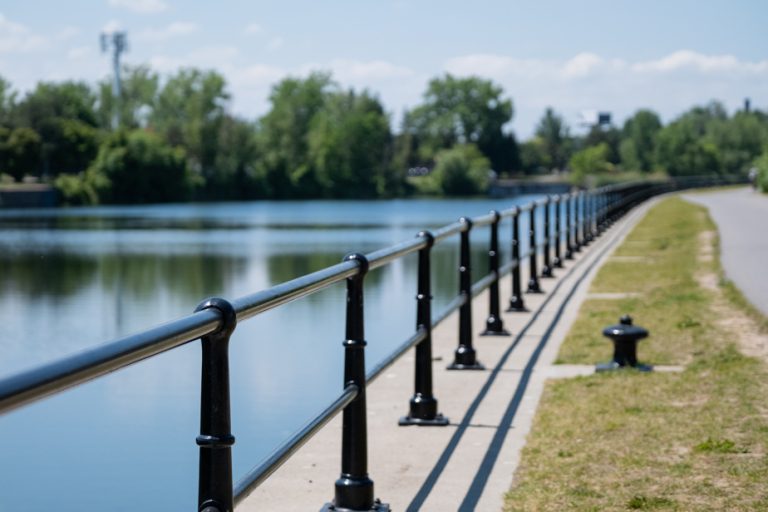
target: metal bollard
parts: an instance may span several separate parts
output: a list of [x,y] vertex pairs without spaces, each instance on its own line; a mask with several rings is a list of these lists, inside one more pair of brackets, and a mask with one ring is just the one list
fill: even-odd
[[460,239],[459,291],[460,295],[465,297],[464,303],[459,310],[459,343],[455,353],[454,362],[447,367],[451,370],[485,370],[484,366],[476,360],[476,352],[472,345],[472,317],[471,310],[472,302],[470,252],[469,238],[472,227],[472,222],[469,218],[463,217],[458,220],[466,226],[461,232]]
[[334,501],[325,505],[322,510],[351,511],[370,511],[389,512],[389,506],[374,498],[374,483],[368,476],[367,460],[366,378],[365,369],[364,310],[364,279],[370,266],[367,259],[363,254],[350,254],[345,257],[343,261],[357,261],[360,269],[358,274],[347,279],[346,323],[344,377],[344,386],[356,386],[358,390],[357,397],[344,408],[342,420],[342,450],[340,478],[336,480]]
[[230,337],[236,326],[237,320],[235,310],[229,302],[220,298],[211,298],[199,304],[195,310],[216,309],[221,313],[222,325],[216,332],[201,337],[202,351],[200,434],[195,441],[200,448],[199,474],[198,510],[203,511],[230,512],[234,511],[231,447],[235,441],[231,431],[229,372],[228,351]]
[[414,348],[416,352],[414,385],[415,390],[409,405],[409,414],[399,420],[399,425],[404,426],[412,425],[429,426],[445,426],[449,424],[449,420],[438,412],[437,401],[433,395],[431,317],[431,300],[430,256],[434,241],[433,235],[427,231],[422,231],[417,236],[426,240],[426,247],[419,250],[418,257],[417,314],[416,327],[425,331],[425,339]]
[[600,372],[605,371],[610,371],[622,368],[632,368],[645,372],[652,371],[652,366],[637,363],[636,348],[638,340],[648,337],[649,333],[646,329],[633,325],[633,320],[628,314],[621,317],[619,324],[607,327],[603,331],[603,335],[611,339],[614,345],[614,351],[613,360],[608,363],[603,363],[596,365],[596,371]]
[[486,322],[486,328],[480,335],[509,336],[509,333],[503,327],[503,322],[500,314],[499,295],[499,256],[498,233],[498,227],[501,217],[498,211],[493,210],[489,213],[493,214],[494,220],[490,227],[489,262],[490,271],[495,274],[496,277],[489,287],[489,315]]
[[522,295],[521,286],[521,272],[520,249],[520,219],[520,209],[516,206],[513,211],[512,224],[511,258],[514,263],[511,273],[512,283],[512,295],[509,302],[508,312],[520,312],[527,311]]

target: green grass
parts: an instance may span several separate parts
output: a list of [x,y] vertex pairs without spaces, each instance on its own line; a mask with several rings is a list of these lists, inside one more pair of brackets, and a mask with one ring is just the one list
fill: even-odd
[[[682,373],[624,371],[548,382],[504,509],[509,511],[548,510],[768,510],[768,407],[768,370],[763,362],[742,355],[733,343],[733,336],[718,329],[713,308],[717,293],[700,287],[694,275],[698,271],[720,272],[718,260],[699,261],[699,232],[715,229],[703,209],[678,199],[667,200],[654,207],[616,252],[618,256],[643,256],[643,263],[610,259],[594,280],[592,292],[641,292],[641,298],[586,301],[558,356],[561,362],[590,364],[611,358],[611,344],[599,334],[604,326],[616,322],[621,314],[630,313],[637,323],[651,330],[651,337],[639,343],[639,359],[654,364],[686,364]],[[721,295],[729,302],[738,291],[725,288]],[[737,299],[730,307],[742,307]]]
[[591,291],[595,293],[618,292],[640,293],[638,297],[615,300],[588,300],[582,306],[578,320],[567,337],[558,358],[558,363],[591,364],[611,357],[611,343],[600,335],[603,327],[616,323],[623,314],[628,313],[634,318],[634,324],[648,328],[652,336],[640,342],[638,352],[644,361],[651,364],[684,364],[691,356],[693,339],[705,330],[702,317],[707,303],[707,293],[699,287],[692,271],[699,265],[697,261],[698,232],[715,228],[700,209],[689,215],[680,215],[679,209],[690,209],[680,200],[670,200],[654,208],[632,232],[601,269],[593,282]]

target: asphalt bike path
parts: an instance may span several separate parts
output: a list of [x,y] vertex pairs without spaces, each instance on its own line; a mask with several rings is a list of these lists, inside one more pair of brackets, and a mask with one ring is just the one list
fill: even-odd
[[716,191],[684,194],[683,198],[706,207],[718,228],[721,250],[721,261],[726,275],[744,294],[749,301],[764,314],[768,315],[768,195],[758,193],[748,187]]

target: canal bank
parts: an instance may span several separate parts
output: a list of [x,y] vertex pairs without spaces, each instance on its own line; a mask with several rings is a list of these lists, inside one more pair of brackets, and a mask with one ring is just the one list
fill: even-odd
[[[485,365],[486,371],[448,371],[445,367],[452,362],[457,343],[456,314],[433,330],[434,388],[439,410],[451,421],[446,427],[400,427],[397,422],[408,410],[408,401],[412,394],[414,357],[410,355],[401,358],[368,388],[369,473],[375,484],[375,495],[396,510],[500,510],[534,414],[546,378],[572,370],[552,367],[559,345],[573,320],[595,271],[650,205],[653,200],[630,213],[555,273],[557,279],[540,279],[544,294],[528,294],[524,297],[528,313],[503,313],[504,326],[512,336],[479,336],[488,311],[486,293],[473,300],[474,343],[479,361]],[[338,416],[239,506],[244,510],[316,510],[332,498],[334,481],[338,478],[342,419]],[[501,282],[502,297],[510,297],[509,279]]]
[[54,207],[58,205],[58,194],[54,187],[43,184],[20,184],[18,185],[0,187],[0,208],[43,208]]

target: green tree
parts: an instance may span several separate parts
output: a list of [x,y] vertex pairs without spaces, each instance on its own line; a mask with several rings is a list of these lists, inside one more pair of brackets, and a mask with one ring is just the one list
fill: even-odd
[[657,139],[656,158],[657,165],[672,176],[707,174],[716,174],[723,172],[723,166],[719,149],[712,137],[710,131],[714,123],[727,122],[727,115],[722,105],[715,101],[704,107],[695,107],[659,131]]
[[12,84],[1,76],[0,77],[0,126],[10,126],[11,122],[11,113],[15,107],[16,99],[16,92],[12,90]]
[[604,143],[608,148],[607,159],[609,162],[615,165],[620,162],[620,154],[621,132],[615,127],[611,125],[607,126],[596,125],[592,127],[582,141],[582,148],[593,146],[597,146]]
[[745,174],[756,157],[760,155],[764,148],[768,143],[768,122],[760,112],[746,112],[740,111],[728,120],[716,119],[707,126],[707,138],[717,147],[724,174]]
[[111,204],[144,203],[154,203],[185,200],[189,198],[194,180],[188,170],[184,153],[181,149],[168,147],[158,135],[141,130],[117,132],[110,136],[99,149],[98,155],[87,171],[76,176],[63,176],[56,180],[56,184],[66,201],[73,203],[102,203]]
[[759,156],[759,157],[754,160],[753,165],[758,172],[756,180],[757,187],[764,193],[768,193],[768,149]]
[[10,175],[17,181],[21,181],[25,175],[32,175],[40,168],[41,148],[41,140],[36,131],[26,127],[20,127],[13,130],[0,126],[0,172],[4,172]]
[[447,74],[443,77],[431,80],[423,98],[423,103],[405,115],[402,131],[411,135],[417,149],[419,159],[423,162],[431,161],[441,149],[449,148],[457,144],[473,144],[486,156],[497,171],[506,171],[518,166],[517,144],[513,136],[504,132],[504,126],[511,121],[513,114],[512,100],[503,97],[503,89],[492,82],[477,77],[459,78]]
[[488,186],[490,166],[490,161],[481,153],[477,147],[471,144],[462,144],[440,151],[436,156],[436,164],[429,177],[439,191],[446,195],[453,196],[467,196],[485,192]]
[[562,117],[555,112],[551,107],[547,107],[544,114],[535,131],[535,137],[538,141],[545,159],[539,166],[549,169],[564,169],[571,153],[572,140],[569,134],[569,129]]
[[607,143],[603,142],[595,146],[589,146],[575,153],[571,158],[569,164],[572,172],[571,179],[576,183],[583,184],[587,177],[591,175],[608,173],[614,170],[614,165],[609,161],[610,149]]
[[86,83],[68,81],[60,83],[40,83],[17,104],[11,117],[14,126],[30,128],[39,134],[42,158],[42,175],[56,175],[60,173],[76,173],[85,169],[96,154],[99,142],[97,118],[95,111],[96,97]]
[[257,175],[257,163],[259,154],[255,129],[252,123],[227,115],[222,121],[217,137],[217,151],[214,163],[215,172],[211,175],[206,183],[208,197],[216,199],[249,199],[261,195],[263,187]]
[[286,78],[273,87],[270,97],[271,109],[260,121],[258,133],[259,143],[261,174],[265,194],[270,197],[284,198],[289,197],[310,197],[315,195],[318,187],[309,160],[309,135],[311,125],[316,114],[324,108],[331,94],[338,91],[338,87],[331,79],[329,73],[313,72],[306,79]]
[[219,150],[217,137],[226,116],[226,107],[230,97],[226,89],[225,79],[219,74],[213,71],[203,71],[195,69],[183,69],[170,77],[158,95],[155,106],[149,118],[149,126],[164,138],[166,142],[172,146],[180,146],[185,149],[190,168],[197,173],[206,181],[211,181],[216,171],[214,164]]
[[154,109],[159,89],[159,76],[146,65],[132,66],[125,65],[122,69],[121,98],[118,106],[116,102],[113,92],[111,79],[106,79],[98,84],[99,97],[97,113],[100,125],[104,127],[110,127],[116,107],[119,106],[120,128],[134,129],[146,126]]
[[358,94],[351,90],[331,94],[326,101],[324,107],[316,113],[311,122],[308,137],[308,162],[323,195],[330,197],[373,197],[381,195],[391,195],[401,189],[404,178],[402,174],[395,176],[392,172],[390,163],[392,139],[388,117],[378,99],[365,92]]
[[644,172],[649,172],[653,170],[657,134],[663,126],[659,117],[654,111],[642,109],[637,111],[634,115],[625,122],[621,133],[622,138],[619,149],[622,165],[625,170],[636,170]]
[[551,165],[551,161],[549,156],[545,151],[542,138],[535,137],[520,144],[520,169],[526,174],[539,174],[549,172]]

